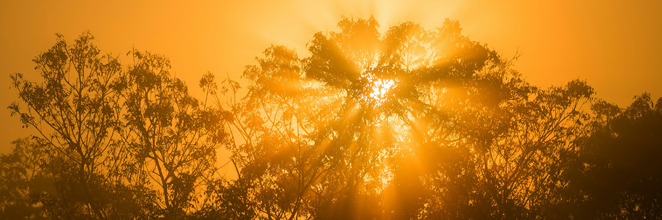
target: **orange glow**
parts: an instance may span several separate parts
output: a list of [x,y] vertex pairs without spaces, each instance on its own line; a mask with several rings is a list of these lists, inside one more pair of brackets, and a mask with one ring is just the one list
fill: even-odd
[[[40,77],[30,60],[53,45],[55,33],[62,33],[69,43],[85,30],[90,30],[100,50],[120,59],[123,68],[134,64],[129,50],[148,51],[168,57],[172,64],[171,74],[185,82],[193,97],[206,100],[203,92],[196,84],[204,73],[211,72],[223,79],[236,80],[242,87],[234,97],[221,96],[221,101],[244,103],[221,110],[238,122],[257,126],[244,130],[239,125],[230,129],[238,138],[231,143],[247,145],[240,148],[220,147],[209,150],[216,153],[219,175],[232,181],[243,180],[235,159],[246,155],[268,161],[255,160],[256,171],[268,166],[280,172],[265,179],[285,188],[304,183],[311,185],[296,194],[304,199],[316,189],[332,196],[333,184],[341,185],[343,180],[363,180],[356,184],[359,194],[381,196],[386,207],[404,206],[410,193],[444,193],[432,180],[451,180],[450,173],[460,177],[469,171],[479,179],[510,172],[509,166],[527,168],[511,158],[533,158],[518,151],[484,150],[491,146],[507,148],[518,145],[498,139],[510,137],[496,131],[517,131],[509,121],[517,119],[509,111],[534,109],[528,88],[517,90],[504,86],[507,77],[473,77],[472,59],[481,60],[484,50],[496,51],[483,57],[504,57],[481,67],[485,70],[498,65],[506,66],[501,74],[511,74],[536,87],[558,86],[574,79],[585,80],[596,89],[596,96],[625,107],[637,93],[651,92],[655,101],[662,93],[662,12],[662,1],[637,2],[626,5],[608,2],[538,2],[519,0],[508,3],[484,0],[452,1],[417,0],[317,1],[292,0],[280,1],[122,1],[111,3],[77,0],[67,4],[51,2],[40,3],[9,1],[0,3],[0,71],[0,86],[7,95],[0,96],[0,134],[0,153],[8,152],[12,140],[35,133],[33,129],[19,129],[19,118],[11,116],[6,107],[17,99],[7,74],[21,72],[31,81]],[[485,171],[505,166],[503,173],[460,170],[453,163],[469,167],[483,162]],[[346,18],[351,21],[371,18],[370,29],[344,26],[339,21]],[[446,18],[458,21],[460,25],[449,30],[442,27]],[[255,93],[257,102],[246,104],[252,87],[264,93]],[[253,155],[238,150],[258,148],[268,153]],[[521,53],[519,59],[507,64],[499,63]],[[533,188],[513,187],[516,194]],[[269,45],[286,49],[268,52]],[[475,132],[480,128],[491,129],[496,132]],[[424,183],[434,187],[419,192]],[[467,44],[456,43],[457,38],[466,40]],[[248,78],[252,66],[255,79]],[[316,53],[314,46],[326,45]],[[314,42],[321,35],[325,43]],[[331,173],[342,168],[347,173]],[[427,200],[425,206],[439,201]],[[474,42],[478,50],[470,50]],[[472,146],[465,151],[460,146]],[[533,184],[534,180],[519,181]],[[479,183],[473,179],[465,183]],[[358,209],[352,212],[370,211]]]
[[[662,1],[615,2],[589,1],[578,4],[570,2],[547,2],[517,1],[506,3],[482,0],[458,1],[436,1],[428,0],[406,1],[330,1],[326,2],[297,0],[287,1],[121,1],[112,3],[73,0],[65,4],[56,1],[46,2],[4,1],[0,2],[0,28],[3,33],[0,38],[0,72],[6,74],[21,72],[30,78],[34,67],[30,59],[52,45],[55,33],[61,33],[68,39],[73,39],[88,29],[95,35],[100,49],[105,52],[111,52],[126,63],[131,58],[123,55],[133,48],[166,55],[172,60],[173,72],[189,84],[195,82],[207,71],[238,78],[244,66],[253,62],[253,58],[270,45],[284,45],[294,49],[302,57],[308,56],[307,45],[314,33],[336,31],[340,16],[363,18],[373,15],[380,24],[379,31],[383,33],[389,26],[408,21],[419,23],[428,30],[439,28],[446,17],[460,21],[464,33],[509,57],[518,50],[524,54],[516,63],[517,69],[523,73],[532,84],[541,86],[558,85],[576,78],[587,79],[596,89],[598,96],[622,105],[629,103],[632,97],[646,91],[651,92],[654,98],[662,94],[659,53],[662,49],[662,30],[662,17],[659,12]],[[7,109],[3,107],[0,116],[5,125],[0,130],[0,152],[7,152],[11,140],[31,134],[30,129],[12,129],[21,125],[16,119],[10,117]],[[6,106],[16,99],[9,87],[10,80],[6,76],[0,78],[0,88],[9,95],[0,97],[0,106]],[[191,94],[199,96],[203,94],[197,87],[191,86]]]

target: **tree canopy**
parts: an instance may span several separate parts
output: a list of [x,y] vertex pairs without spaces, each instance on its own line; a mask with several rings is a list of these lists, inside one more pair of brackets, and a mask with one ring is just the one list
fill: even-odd
[[[20,73],[11,76],[20,100],[8,107],[27,126],[38,130],[34,137],[16,140],[12,153],[0,157],[0,214],[11,218],[92,219],[657,219],[662,215],[662,164],[656,159],[662,156],[662,98],[654,103],[648,93],[636,97],[631,106],[622,108],[594,97],[594,89],[581,79],[546,88],[530,85],[514,67],[517,56],[508,59],[486,45],[464,36],[458,21],[447,19],[442,26],[430,31],[413,22],[398,23],[379,33],[380,24],[372,17],[367,19],[341,18],[338,32],[317,32],[307,46],[311,56],[300,58],[296,51],[280,45],[269,46],[253,65],[246,66],[242,76],[248,83],[243,86],[229,77],[217,83],[214,73],[205,73],[198,84],[206,95],[199,99],[189,94],[187,84],[170,73],[170,61],[163,55],[133,50],[126,54],[134,61],[123,68],[119,56],[103,55],[93,44],[94,37],[86,31],[70,46],[60,34],[54,47],[33,59],[42,82],[26,81]],[[235,171],[236,178],[219,173],[221,167]],[[230,158],[217,158],[216,150],[230,151]]]

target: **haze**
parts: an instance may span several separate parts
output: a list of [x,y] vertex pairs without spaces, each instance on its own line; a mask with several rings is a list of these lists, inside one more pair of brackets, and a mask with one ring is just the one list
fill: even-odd
[[458,19],[465,33],[474,40],[486,43],[507,57],[514,56],[518,50],[522,55],[515,65],[531,84],[542,86],[561,85],[573,79],[584,79],[595,88],[598,97],[623,107],[629,104],[634,96],[649,91],[655,101],[662,93],[662,5],[662,1],[556,1],[548,3],[521,0],[517,1],[366,1],[358,3],[351,1],[253,1],[115,1],[111,3],[98,1],[3,1],[0,5],[0,97],[0,133],[0,153],[9,152],[10,141],[33,133],[33,129],[22,129],[18,119],[11,116],[6,106],[18,98],[15,90],[10,89],[9,75],[18,72],[25,74],[28,79],[37,80],[38,76],[31,61],[35,56],[51,47],[55,41],[55,33],[62,33],[68,41],[72,41],[85,30],[90,30],[103,53],[112,53],[120,57],[125,65],[131,60],[125,55],[132,47],[165,55],[171,59],[176,75],[186,81],[195,95],[202,95],[196,83],[205,72],[210,71],[220,76],[227,75],[238,80],[245,65],[253,64],[255,57],[271,44],[295,48],[301,58],[308,55],[305,45],[317,31],[338,31],[336,25],[341,16],[367,18],[372,15],[378,20],[382,32],[392,25],[407,21],[416,22],[430,30],[441,25],[445,18]]

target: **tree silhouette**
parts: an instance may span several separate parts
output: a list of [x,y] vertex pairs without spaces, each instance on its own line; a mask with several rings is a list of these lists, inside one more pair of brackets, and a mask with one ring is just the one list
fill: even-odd
[[121,97],[124,111],[120,135],[135,161],[132,165],[137,171],[136,182],[157,188],[157,200],[153,201],[161,210],[157,214],[172,218],[185,215],[191,209],[198,198],[195,190],[205,178],[210,179],[216,159],[215,153],[218,145],[224,141],[225,131],[221,125],[222,115],[189,95],[185,82],[171,76],[169,60],[163,56],[133,51],[136,61],[118,80],[114,85]]
[[107,218],[105,202],[99,197],[111,182],[107,175],[112,173],[112,160],[108,153],[115,147],[113,128],[117,125],[117,97],[110,87],[112,80],[120,71],[121,67],[116,58],[109,55],[101,55],[99,50],[92,44],[93,36],[85,31],[73,45],[68,45],[62,36],[58,35],[57,43],[50,49],[36,57],[33,61],[36,65],[35,69],[41,73],[43,82],[36,83],[25,80],[21,74],[12,75],[13,85],[19,92],[19,96],[29,110],[23,110],[16,102],[9,107],[13,114],[18,114],[25,125],[35,128],[52,149],[62,156],[59,166],[68,173],[58,180],[67,180],[60,185],[76,191],[60,193],[60,195],[71,195],[75,201],[71,205],[83,210],[84,215],[102,219]]
[[92,42],[94,38],[89,32],[85,32],[70,47],[60,34],[55,47],[33,59],[42,75],[43,83],[26,81],[21,74],[12,75],[12,79],[22,101],[29,109],[24,111],[18,101],[9,106],[13,114],[17,114],[26,126],[34,127],[42,135],[38,140],[51,151],[48,155],[48,160],[41,165],[48,168],[55,180],[55,193],[50,192],[40,196],[40,201],[52,218],[74,219],[81,218],[106,219],[149,218],[175,218],[194,211],[204,189],[201,183],[208,181],[214,171],[215,149],[223,143],[226,135],[221,122],[221,112],[202,104],[187,93],[186,85],[180,80],[169,76],[169,61],[164,57],[147,53],[134,52],[138,62],[124,71],[117,57],[102,55]]
[[579,151],[575,157],[574,170],[571,177],[571,192],[580,193],[585,196],[576,199],[575,203],[580,204],[576,216],[583,218],[652,219],[659,219],[662,214],[659,204],[662,194],[662,172],[659,158],[662,153],[662,99],[654,103],[651,99],[649,94],[645,93],[635,98],[634,102],[628,107],[622,110],[616,106],[603,102],[597,103],[592,107],[600,119],[594,122],[591,136],[584,140]]
[[54,193],[53,179],[49,172],[42,166],[48,159],[47,152],[43,145],[29,138],[21,138],[11,142],[14,146],[11,153],[0,156],[0,202],[0,218],[5,219],[18,219],[22,218],[39,219],[46,219],[46,215],[45,210],[33,205],[37,202],[43,193]]
[[[542,89],[527,84],[512,66],[511,60],[503,59],[494,51],[463,36],[458,23],[448,20],[436,31],[427,31],[410,22],[391,27],[384,37],[377,32],[378,23],[373,18],[356,20],[344,18],[338,23],[342,32],[317,33],[308,45],[311,57],[299,60],[295,52],[280,46],[272,46],[265,51],[265,58],[257,58],[259,65],[247,67],[243,76],[251,81],[245,105],[234,110],[241,117],[234,122],[246,143],[236,148],[233,155],[240,164],[240,180],[250,178],[247,193],[258,202],[255,207],[257,215],[275,219],[302,217],[357,219],[388,218],[533,218],[551,215],[564,202],[562,191],[568,183],[563,174],[569,168],[568,155],[576,153],[577,139],[587,136],[586,125],[591,118],[585,107],[591,102],[592,88],[580,81],[572,81],[565,86]],[[395,86],[375,100],[373,87],[388,80],[395,82]]]
[[[25,126],[36,128],[40,137],[17,139],[12,153],[0,156],[0,215],[9,218],[96,219],[661,219],[659,203],[661,195],[662,98],[655,104],[647,93],[637,97],[631,105],[624,109],[593,97],[594,89],[580,79],[546,89],[530,85],[513,66],[517,56],[507,59],[486,45],[463,36],[459,22],[447,19],[439,29],[427,30],[411,21],[397,24],[380,34],[378,22],[372,17],[364,19],[341,18],[338,32],[316,33],[307,45],[310,56],[302,58],[286,46],[270,45],[253,65],[248,65],[241,76],[249,82],[245,90],[229,77],[218,83],[212,73],[204,74],[199,83],[206,96],[199,99],[190,95],[186,83],[170,74],[170,61],[165,56],[136,50],[129,51],[133,62],[123,68],[118,57],[100,54],[87,31],[69,46],[60,34],[54,47],[34,59],[43,81],[31,82],[19,74],[11,75],[21,101],[9,106],[13,115],[18,115]],[[217,164],[216,150],[223,147],[231,153],[228,163]],[[237,177],[221,175],[220,168],[233,168]]]

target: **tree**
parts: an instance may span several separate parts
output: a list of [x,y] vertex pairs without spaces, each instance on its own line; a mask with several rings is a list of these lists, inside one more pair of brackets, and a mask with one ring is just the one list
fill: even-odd
[[662,198],[662,172],[659,158],[662,153],[662,98],[654,104],[649,94],[645,93],[640,96],[635,97],[634,102],[625,109],[621,109],[616,106],[603,101],[595,103],[592,107],[597,116],[592,124],[591,135],[582,141],[581,147],[577,153],[573,165],[574,171],[570,177],[570,192],[581,196],[574,201],[578,204],[578,209],[573,215],[579,218],[630,219],[660,219],[662,212],[659,202]]
[[577,144],[575,140],[585,136],[584,125],[590,118],[584,106],[592,100],[592,88],[580,81],[573,81],[563,87],[553,87],[545,90],[529,85],[512,66],[512,60],[504,59],[494,51],[462,35],[458,22],[448,20],[437,31],[427,31],[410,22],[393,26],[382,36],[377,30],[379,24],[373,19],[343,19],[339,22],[340,32],[317,33],[308,45],[311,56],[300,60],[295,52],[281,46],[273,46],[264,51],[265,58],[257,58],[259,65],[248,66],[243,74],[250,82],[249,91],[243,103],[232,108],[235,118],[233,124],[245,143],[232,148],[240,175],[236,183],[242,182],[258,216],[270,219],[294,218],[298,217],[359,219],[384,218],[534,218],[548,215],[562,201],[562,191],[568,183],[560,180],[568,166],[568,155],[573,154]]
[[323,106],[307,106],[305,102],[329,103],[329,100],[319,100],[324,97],[324,89],[311,88],[311,84],[302,78],[302,63],[293,51],[281,46],[274,46],[265,50],[266,59],[257,59],[260,65],[248,66],[243,76],[255,83],[250,85],[244,103],[229,103],[228,107],[233,114],[233,127],[238,135],[230,149],[234,154],[233,162],[237,169],[241,169],[238,179],[230,189],[244,188],[249,200],[255,201],[255,205],[250,212],[276,219],[292,219],[307,215],[314,205],[310,202],[313,192],[309,189],[317,184],[324,170],[324,164],[318,161],[323,160],[323,140],[316,140],[314,136],[316,132],[323,132],[324,126],[328,125],[329,120],[324,113],[319,113]]
[[[71,45],[67,44],[63,36],[59,35],[56,45],[33,60],[41,74],[43,82],[32,82],[23,78],[22,74],[12,75],[13,85],[18,91],[21,104],[16,102],[9,106],[13,115],[18,115],[25,126],[35,128],[41,136],[37,141],[48,148],[47,161],[41,163],[55,181],[54,190],[39,196],[39,202],[44,205],[50,217],[57,219],[115,219],[181,217],[193,212],[202,191],[201,183],[210,181],[215,168],[215,149],[226,141],[221,111],[207,106],[189,95],[185,83],[171,76],[167,70],[169,63],[166,57],[134,51],[138,63],[123,70],[117,56],[102,55],[93,43],[94,37],[86,31]],[[212,80],[203,86],[211,93],[215,92]],[[158,189],[153,188],[154,184],[160,185]],[[24,103],[28,110],[22,109]],[[207,78],[214,77],[208,73]]]
[[[446,20],[441,27],[430,31],[412,22],[396,24],[381,34],[376,19],[341,18],[338,32],[316,33],[307,46],[311,56],[302,58],[288,47],[271,45],[242,73],[248,84],[244,98],[239,83],[229,77],[218,84],[212,72],[204,75],[198,84],[206,94],[202,100],[190,95],[186,83],[170,74],[170,60],[162,55],[132,50],[133,63],[122,69],[117,56],[101,55],[88,31],[69,46],[59,34],[56,46],[34,59],[44,82],[31,82],[18,73],[11,77],[21,100],[8,107],[26,126],[36,128],[40,137],[16,140],[12,153],[0,156],[0,216],[63,219],[586,219],[655,219],[662,215],[658,204],[662,193],[660,156],[662,143],[662,98],[655,104],[647,93],[637,97],[632,105],[623,109],[593,97],[594,91],[585,81],[573,80],[562,86],[541,88],[528,84],[513,64],[518,55],[509,60],[492,49],[463,35],[458,21]],[[222,146],[233,154],[227,163],[217,166],[216,150]],[[236,179],[219,174],[222,167],[234,167]]]
[[[122,118],[120,135],[135,162],[133,164],[138,174],[135,180],[149,188],[156,187],[157,199],[151,202],[160,208],[155,215],[170,218],[181,218],[193,209],[198,199],[200,183],[210,180],[213,173],[216,159],[216,150],[225,140],[226,134],[223,125],[222,112],[209,107],[191,96],[184,82],[172,76],[169,71],[170,65],[169,60],[163,56],[144,52],[133,51],[136,63],[120,76],[114,87],[121,98]],[[200,84],[209,93],[215,93],[213,77],[209,72]]]
[[20,138],[12,142],[13,146],[12,151],[7,154],[0,155],[0,215],[2,219],[46,219],[47,212],[43,205],[38,203],[42,193],[54,194],[55,190],[53,183],[54,181],[50,172],[44,166],[49,159],[44,145],[37,142],[30,137]]
[[85,32],[71,45],[67,44],[63,36],[58,34],[57,42],[52,48],[36,57],[33,61],[36,65],[35,69],[40,72],[43,80],[41,83],[31,82],[23,78],[22,74],[18,73],[12,76],[13,86],[18,90],[20,99],[28,110],[21,109],[19,103],[15,102],[9,107],[14,115],[18,115],[26,127],[31,127],[37,130],[41,138],[51,149],[61,155],[61,170],[67,174],[57,178],[58,185],[72,191],[60,192],[60,196],[73,196],[75,201],[59,201],[70,202],[71,209],[79,209],[82,215],[106,220],[110,208],[101,195],[107,194],[110,187],[115,162],[109,152],[114,151],[117,143],[113,140],[115,126],[117,125],[118,115],[117,97],[110,87],[112,81],[120,71],[121,67],[117,58],[110,55],[102,55],[92,42],[94,38],[89,32]]

